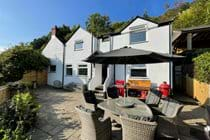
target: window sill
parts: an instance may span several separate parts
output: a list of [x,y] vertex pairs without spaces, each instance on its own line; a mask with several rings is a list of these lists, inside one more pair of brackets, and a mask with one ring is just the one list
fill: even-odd
[[133,76],[129,78],[132,79],[145,79],[146,80],[150,78],[146,77],[143,77]]
[[73,75],[64,75],[67,77],[73,77]]
[[83,48],[81,49],[74,49],[74,51],[80,51],[85,50]]
[[130,41],[130,45],[132,45],[144,43],[148,43],[150,41],[141,41],[139,42],[135,42],[131,43]]
[[57,73],[55,72],[47,72],[50,73]]
[[85,78],[89,76],[85,75],[78,75],[78,77],[84,77]]

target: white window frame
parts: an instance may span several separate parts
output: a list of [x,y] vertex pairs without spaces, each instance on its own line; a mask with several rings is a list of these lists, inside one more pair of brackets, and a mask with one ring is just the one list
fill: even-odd
[[[76,42],[75,40],[74,46],[74,50],[77,51],[83,50],[84,46],[83,45],[84,45],[84,41],[82,40],[77,40]],[[83,48],[78,48],[77,50],[76,45],[76,44],[80,44],[78,43],[82,43],[82,47]]]
[[[55,64],[51,64],[49,67],[49,73],[56,73],[57,67]],[[51,70],[51,66],[55,66],[55,71],[53,71]]]
[[[82,76],[87,77],[88,75],[88,65],[86,64],[79,64],[77,68],[78,73],[77,71],[78,76]],[[87,75],[83,75],[79,74],[79,69],[87,69]]]
[[[73,76],[73,66],[69,64],[67,65],[66,66],[66,76]],[[67,69],[71,69],[72,70],[72,74],[70,75],[71,74],[67,74]]]
[[[147,74],[148,71],[146,65],[132,65],[130,69],[130,77],[133,78],[148,78],[148,72]],[[142,70],[146,70],[146,75],[144,76],[132,76],[131,73],[132,69]]]

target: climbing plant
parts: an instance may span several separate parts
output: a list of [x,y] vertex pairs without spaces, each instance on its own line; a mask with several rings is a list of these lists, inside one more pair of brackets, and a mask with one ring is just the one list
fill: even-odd
[[194,69],[195,75],[194,75],[197,80],[201,82],[210,83],[210,52],[205,52],[207,53],[204,53],[193,59],[194,63]]

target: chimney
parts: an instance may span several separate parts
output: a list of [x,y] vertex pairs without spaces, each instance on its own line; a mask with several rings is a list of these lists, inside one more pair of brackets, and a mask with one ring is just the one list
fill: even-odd
[[51,30],[51,36],[56,36],[57,26],[54,26]]

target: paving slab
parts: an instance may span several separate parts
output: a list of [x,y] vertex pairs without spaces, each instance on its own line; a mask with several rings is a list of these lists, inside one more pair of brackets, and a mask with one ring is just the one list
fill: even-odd
[[[82,92],[69,92],[61,89],[57,89],[49,87],[44,87],[38,89],[34,91],[34,95],[37,97],[37,101],[43,106],[38,114],[38,120],[35,128],[32,132],[32,140],[79,140],[81,135],[81,125],[79,117],[76,111],[75,112],[75,107],[83,103],[82,98]],[[196,140],[197,138],[190,135],[191,128],[197,128],[201,130],[204,129],[196,124],[199,123],[206,124],[205,112],[204,108],[197,105],[185,105],[178,117],[178,127],[182,140],[194,139]],[[118,127],[113,126],[112,130],[112,140],[122,140],[122,129]]]

